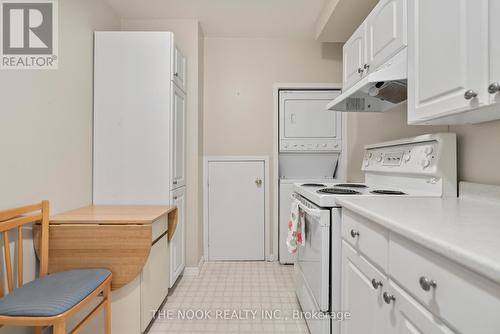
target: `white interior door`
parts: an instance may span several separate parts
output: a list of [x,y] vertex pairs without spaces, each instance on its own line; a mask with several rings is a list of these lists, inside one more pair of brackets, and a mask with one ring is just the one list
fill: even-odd
[[265,161],[208,161],[208,254],[209,260],[265,260],[265,252]]

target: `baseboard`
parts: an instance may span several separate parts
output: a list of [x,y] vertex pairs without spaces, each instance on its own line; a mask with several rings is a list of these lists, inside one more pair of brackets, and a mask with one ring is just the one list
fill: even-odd
[[183,276],[195,276],[193,277],[199,276],[200,273],[204,263],[204,257],[202,256],[198,264],[198,266],[189,267],[185,267],[184,271]]

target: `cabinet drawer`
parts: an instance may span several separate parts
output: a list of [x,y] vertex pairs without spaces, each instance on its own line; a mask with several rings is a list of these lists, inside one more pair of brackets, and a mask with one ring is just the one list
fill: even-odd
[[153,242],[159,237],[167,231],[168,227],[167,217],[165,216],[159,218],[152,223],[152,242]]
[[342,237],[345,240],[357,250],[361,252],[363,255],[371,260],[384,271],[387,272],[388,254],[388,231],[351,211],[343,209],[342,214]]
[[[391,277],[423,304],[428,309],[437,316],[445,321],[461,333],[491,334],[500,332],[500,318],[498,314],[500,307],[500,286],[439,255],[421,247],[410,241],[399,236],[391,235],[389,250],[389,270]],[[435,287],[427,286],[421,282],[421,277],[435,282]],[[424,288],[429,288],[427,292]]]

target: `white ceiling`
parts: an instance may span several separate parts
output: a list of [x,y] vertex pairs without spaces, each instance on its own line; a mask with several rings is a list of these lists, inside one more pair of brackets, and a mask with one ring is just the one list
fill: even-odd
[[154,19],[169,18],[182,18],[199,19],[206,37],[273,37],[296,38],[314,38],[314,25],[324,5],[324,0],[106,0],[122,18]]

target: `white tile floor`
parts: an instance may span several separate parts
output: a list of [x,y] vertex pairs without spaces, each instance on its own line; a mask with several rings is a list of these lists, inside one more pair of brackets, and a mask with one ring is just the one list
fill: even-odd
[[[294,293],[292,276],[293,266],[283,266],[276,263],[256,262],[214,262],[206,263],[198,277],[183,277],[169,296],[163,312],[156,321],[150,331],[151,334],[176,333],[295,333],[307,334],[308,330],[304,321],[293,318],[293,312],[300,310]],[[263,316],[262,311],[272,311],[279,310],[273,320]],[[193,312],[197,312],[199,320],[181,319],[183,310],[186,317],[193,317]],[[227,319],[235,316],[237,319]],[[201,316],[205,312],[206,316]]]

